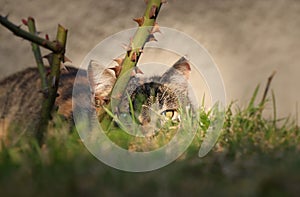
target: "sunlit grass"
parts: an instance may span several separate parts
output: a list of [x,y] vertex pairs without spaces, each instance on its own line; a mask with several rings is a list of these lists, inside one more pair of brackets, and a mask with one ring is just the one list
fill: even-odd
[[[239,107],[232,103],[226,109],[225,121],[220,138],[211,152],[205,158],[199,158],[197,154],[212,117],[211,111],[201,110],[199,114],[199,129],[190,147],[178,160],[166,167],[152,172],[144,173],[129,173],[116,170],[103,164],[93,157],[86,149],[75,130],[70,129],[70,125],[58,117],[52,125],[44,146],[40,148],[35,140],[20,140],[9,146],[2,145],[0,155],[0,188],[1,196],[79,196],[109,196],[116,195],[121,196],[138,195],[149,196],[158,195],[163,196],[202,195],[219,196],[296,196],[300,193],[299,189],[300,177],[300,130],[296,123],[288,118],[277,120],[275,98],[257,104],[257,94],[259,90],[258,87],[246,107]],[[118,143],[128,148],[133,142],[131,138],[124,138],[116,129],[107,133]],[[264,118],[264,112],[266,104],[273,104],[273,118]]]

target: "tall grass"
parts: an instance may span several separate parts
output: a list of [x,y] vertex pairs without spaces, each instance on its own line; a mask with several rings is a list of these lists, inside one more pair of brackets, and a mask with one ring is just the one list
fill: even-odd
[[[263,116],[265,107],[268,102],[275,103],[274,97],[269,101],[260,102],[256,105],[258,87],[254,93],[248,105],[244,108],[238,107],[233,103],[229,105],[226,111],[225,122],[221,135],[214,149],[204,158],[197,157],[197,152],[210,121],[210,112],[200,111],[201,128],[190,147],[178,160],[166,167],[152,172],[144,173],[134,173],[122,172],[104,165],[92,156],[85,148],[75,130],[70,129],[69,124],[57,117],[52,125],[44,146],[40,148],[35,140],[20,140],[10,147],[2,146],[0,154],[0,196],[113,196],[137,196],[141,195],[146,196],[182,196],[186,195],[217,196],[297,196],[300,192],[300,130],[297,124],[287,118],[278,120],[276,116],[276,105],[273,105],[274,115],[273,119],[268,119]],[[115,140],[122,144],[128,144],[129,140],[115,133]]]

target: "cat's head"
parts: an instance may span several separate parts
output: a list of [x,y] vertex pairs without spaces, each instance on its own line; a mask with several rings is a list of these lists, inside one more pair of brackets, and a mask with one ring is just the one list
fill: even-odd
[[[176,63],[160,76],[147,77],[143,77],[143,75],[132,75],[127,85],[126,91],[118,98],[121,99],[118,113],[122,114],[126,113],[132,115],[134,112],[135,120],[147,130],[155,130],[155,127],[159,127],[163,122],[168,121],[179,122],[180,120],[179,111],[182,106],[190,104],[188,97],[188,81],[191,69],[187,60],[183,57],[176,62]],[[88,68],[88,77],[91,91],[93,95],[92,99],[96,109],[108,103],[109,103],[112,90],[115,84],[117,77],[117,68],[105,68],[96,62],[95,61],[91,61]]]

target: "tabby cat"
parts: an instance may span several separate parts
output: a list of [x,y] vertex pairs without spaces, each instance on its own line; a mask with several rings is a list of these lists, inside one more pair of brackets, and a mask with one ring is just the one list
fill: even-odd
[[[125,93],[111,93],[117,77],[117,69],[111,68],[105,68],[93,60],[90,62],[87,72],[76,68],[68,67],[68,71],[63,70],[61,77],[56,104],[58,107],[58,113],[62,115],[67,119],[72,119],[72,93],[76,74],[78,75],[76,80],[83,89],[89,89],[89,95],[77,95],[77,101],[83,98],[92,98],[92,108],[97,110],[110,101],[118,99],[120,104],[115,112],[120,117],[125,114],[134,115],[136,123],[142,126],[144,131],[153,130],[153,127],[157,127],[157,122],[162,123],[165,119],[180,122],[179,109],[181,104],[189,105],[188,92],[188,80],[191,69],[187,60],[183,57],[164,73],[160,76],[154,76],[149,78],[137,73],[132,74],[127,86]],[[0,139],[8,135],[24,132],[30,135],[34,129],[39,119],[39,114],[41,107],[42,94],[40,90],[40,81],[37,69],[33,68],[29,68],[19,72],[0,81],[0,112],[1,116]],[[75,106],[73,106],[73,110],[80,107],[80,102],[75,102]]]

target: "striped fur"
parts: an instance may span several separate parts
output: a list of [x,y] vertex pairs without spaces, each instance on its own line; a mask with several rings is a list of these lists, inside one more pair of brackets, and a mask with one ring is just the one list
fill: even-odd
[[[42,100],[42,96],[39,75],[37,68],[28,68],[20,72],[14,74],[0,81],[0,113],[1,117],[0,128],[0,139],[5,138],[10,131],[14,137],[14,133],[23,132],[27,132],[31,136],[39,120]],[[134,106],[140,124],[148,124],[151,118],[150,115],[151,108],[154,104],[158,104],[159,109],[154,109],[161,113],[168,110],[174,110],[179,107],[178,101],[187,98],[187,80],[189,76],[190,66],[184,58],[182,58],[161,76],[157,76],[150,78],[145,78],[138,76],[133,76],[129,82],[127,89]],[[116,80],[116,77],[111,70],[101,68],[97,68],[98,64],[92,63],[93,68],[89,67],[88,72],[83,71],[77,80],[83,88],[89,88],[94,96],[94,101],[99,98],[106,102],[93,102],[96,108],[106,103],[111,99],[108,97]],[[68,72],[62,71],[56,104],[58,107],[58,113],[62,114],[67,119],[72,119],[72,92],[74,82],[78,69],[72,67],[68,67]],[[124,93],[121,99],[121,108],[120,112],[129,111],[128,98]],[[92,95],[81,95],[90,99]],[[138,99],[143,95],[144,99]]]

